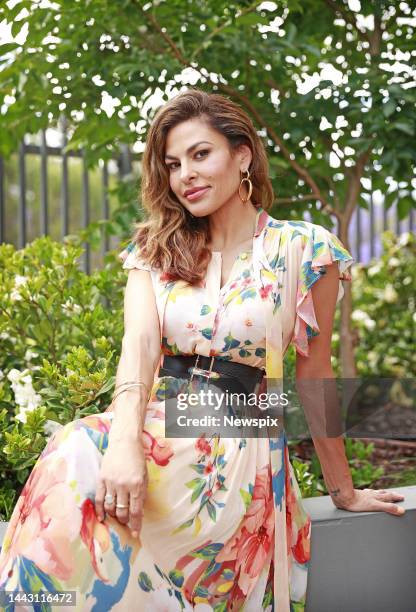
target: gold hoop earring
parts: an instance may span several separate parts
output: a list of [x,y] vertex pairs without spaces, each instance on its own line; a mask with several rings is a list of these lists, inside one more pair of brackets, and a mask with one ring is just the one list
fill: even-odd
[[[248,170],[246,170],[247,176],[243,177],[240,182],[239,188],[238,190],[239,196],[242,202],[247,202],[250,198],[252,194],[253,187],[252,183],[250,179],[250,174]],[[248,183],[248,193],[245,199],[242,198],[241,195],[240,191],[242,186],[245,181],[249,182]]]

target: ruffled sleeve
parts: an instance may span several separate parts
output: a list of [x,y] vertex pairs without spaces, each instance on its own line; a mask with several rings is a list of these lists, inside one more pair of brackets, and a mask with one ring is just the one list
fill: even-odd
[[122,268],[125,269],[131,269],[135,268],[145,270],[151,272],[152,270],[151,266],[142,260],[139,255],[139,249],[138,245],[134,242],[130,242],[125,249],[120,252],[118,256],[123,263]]
[[309,342],[312,337],[317,336],[320,332],[315,314],[311,288],[325,273],[325,267],[338,261],[339,273],[338,303],[344,295],[342,280],[351,281],[351,274],[348,269],[355,260],[344,246],[337,236],[322,226],[310,223],[303,223],[307,230],[301,239],[302,251],[300,255],[301,260],[297,279],[296,312],[294,331],[292,342],[295,346],[297,352],[304,356],[309,356]]

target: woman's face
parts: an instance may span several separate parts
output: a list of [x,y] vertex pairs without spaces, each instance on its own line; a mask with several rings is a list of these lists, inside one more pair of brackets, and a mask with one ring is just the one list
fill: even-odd
[[[251,161],[251,152],[248,146],[242,145],[232,158],[227,139],[223,135],[209,127],[204,121],[198,118],[194,118],[183,122],[170,129],[167,136],[165,161],[169,174],[170,187],[179,201],[193,216],[200,217],[209,215],[234,199],[240,201],[238,190],[241,178],[240,171],[248,169]],[[197,188],[203,188],[193,194],[187,193]]]

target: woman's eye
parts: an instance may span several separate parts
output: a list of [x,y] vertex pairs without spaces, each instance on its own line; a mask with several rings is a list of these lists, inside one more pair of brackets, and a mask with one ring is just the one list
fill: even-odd
[[[201,150],[197,152],[196,152],[195,156],[198,156],[200,153],[203,156],[196,159],[203,159],[209,152],[209,150]],[[174,170],[176,165],[178,165],[177,162],[174,162],[170,164],[169,163],[168,168],[170,170]]]
[[205,154],[207,154],[210,152],[207,150],[201,150],[197,152],[196,155],[200,154],[204,154],[204,156],[205,158]]

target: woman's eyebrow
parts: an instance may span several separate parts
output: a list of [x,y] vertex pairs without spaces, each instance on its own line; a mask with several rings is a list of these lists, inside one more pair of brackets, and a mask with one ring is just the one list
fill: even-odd
[[[200,141],[190,146],[186,151],[186,153],[190,153],[191,152],[200,144],[205,143],[209,144],[213,144],[212,142],[206,141]],[[165,157],[165,159],[176,159],[174,156],[166,154]]]

